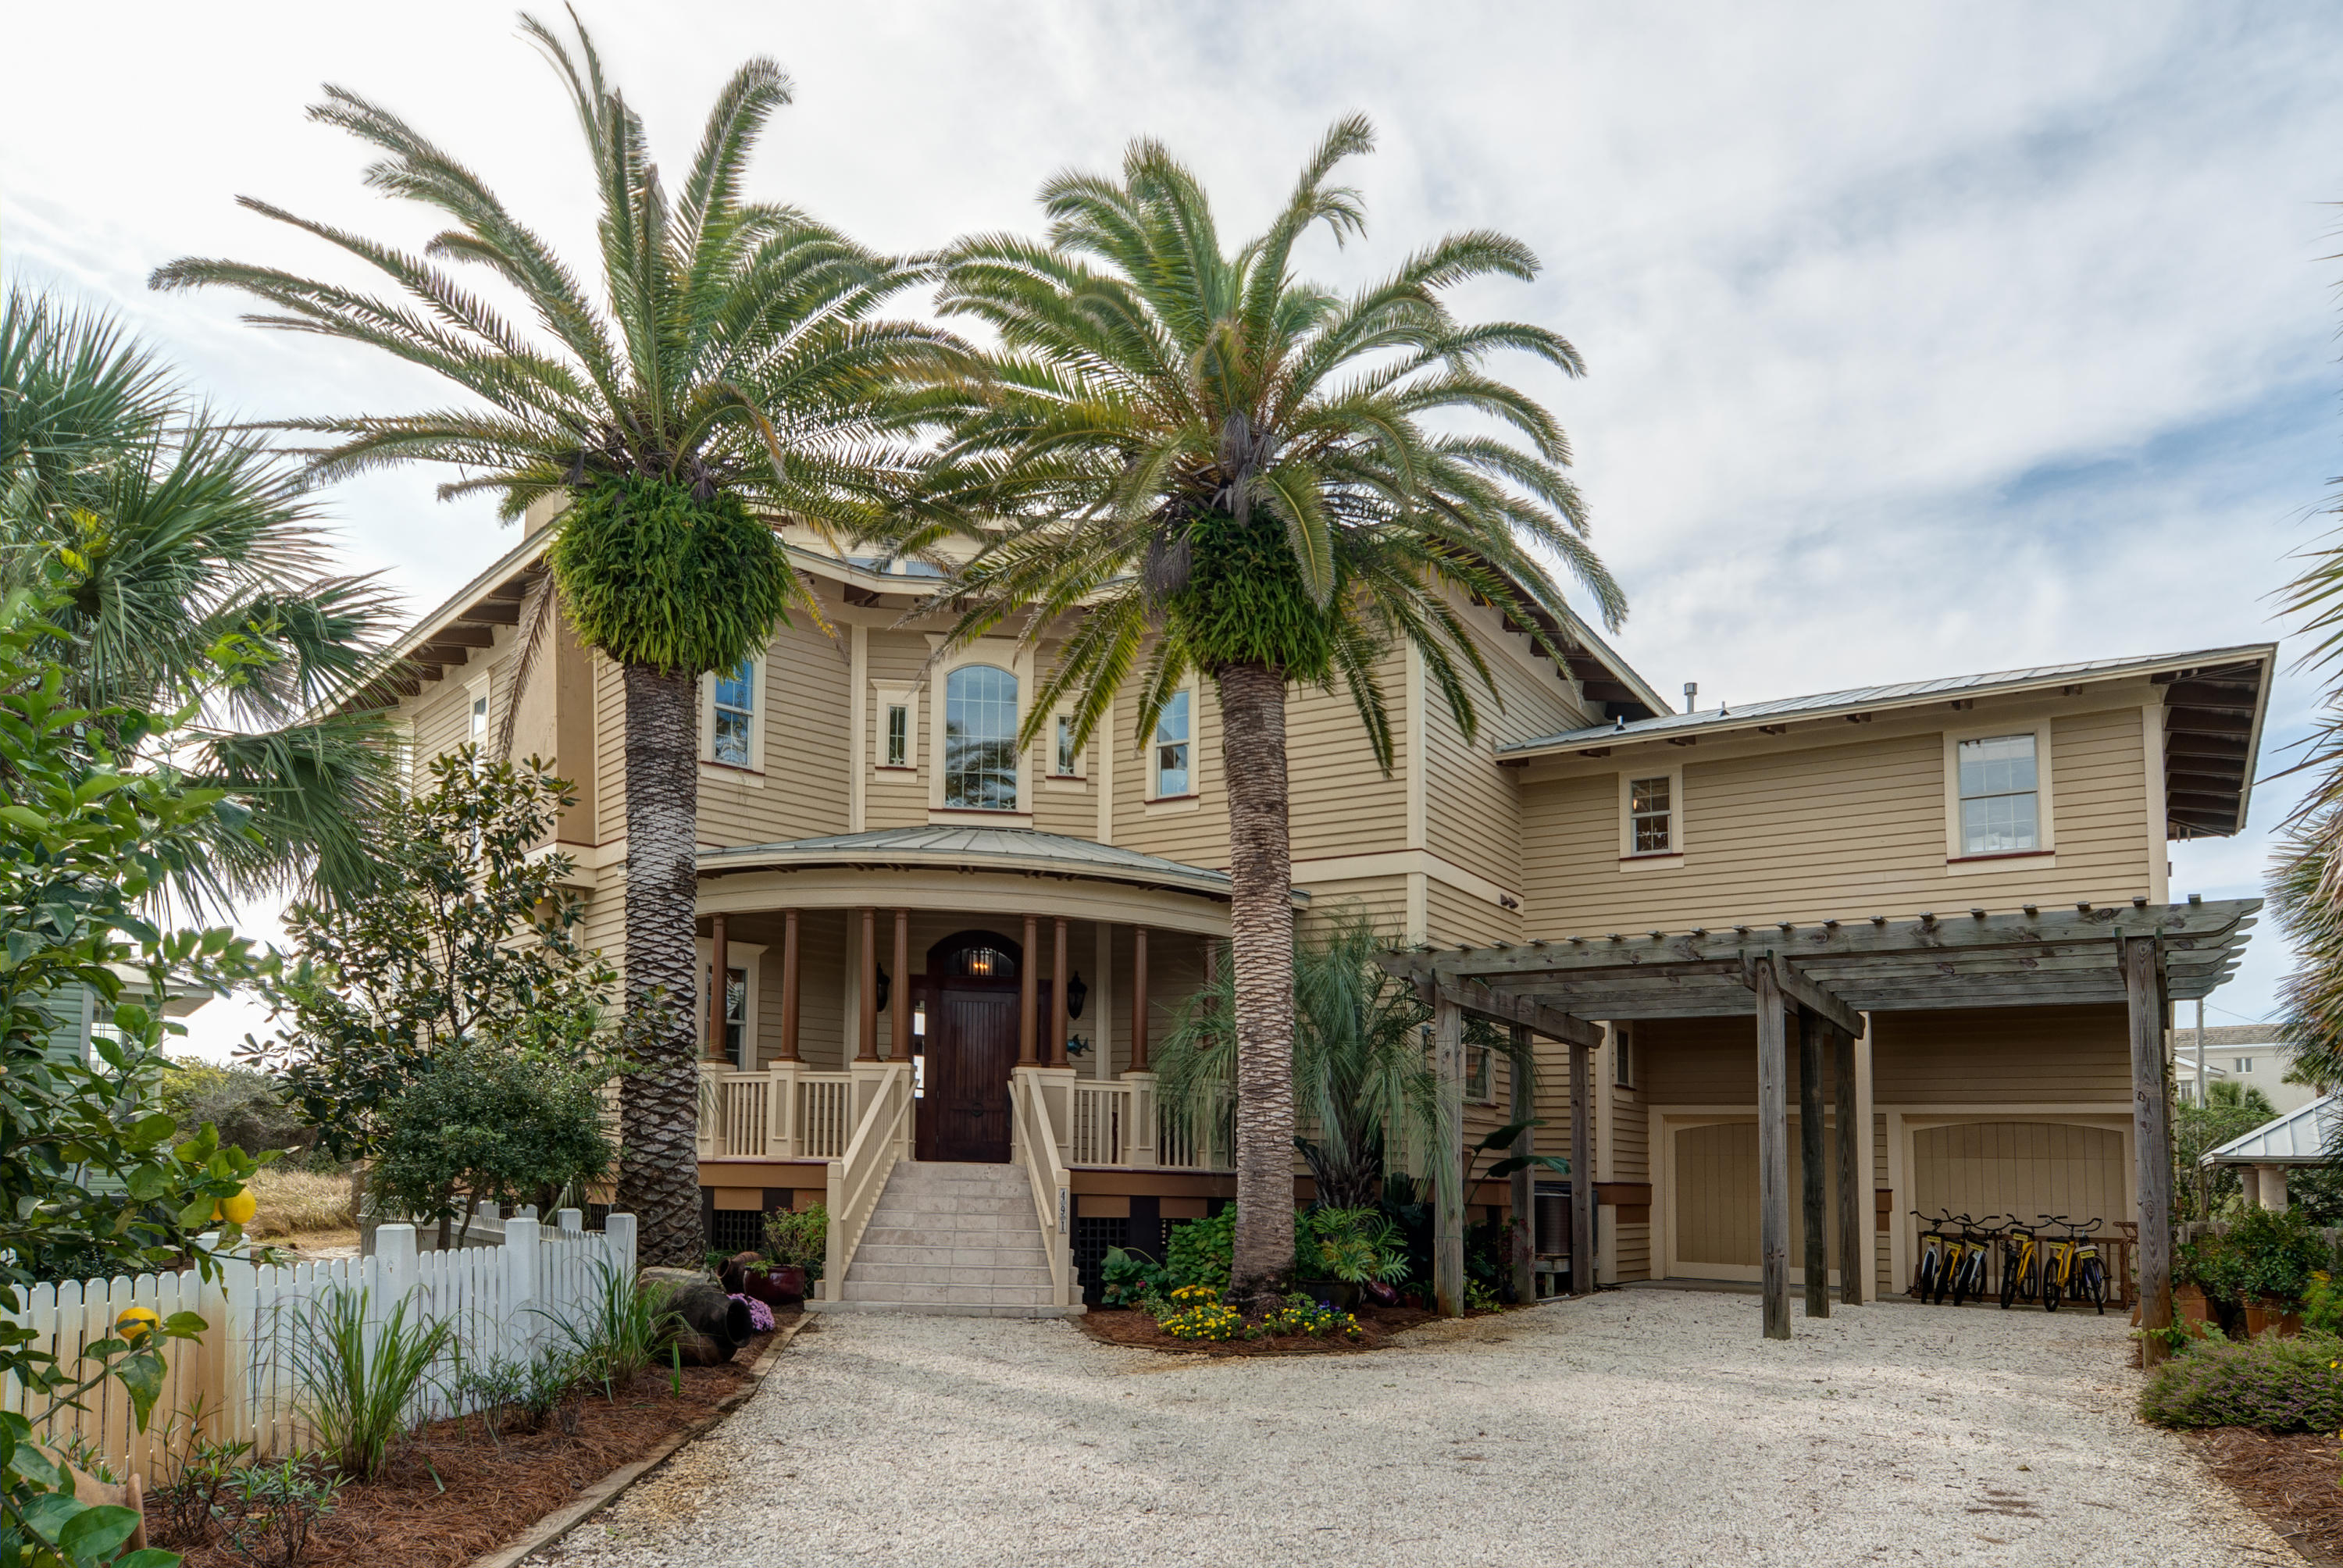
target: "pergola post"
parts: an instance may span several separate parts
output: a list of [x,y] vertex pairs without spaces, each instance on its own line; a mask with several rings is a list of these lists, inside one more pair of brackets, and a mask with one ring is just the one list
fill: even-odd
[[2137,1271],[2144,1365],[2165,1360],[2167,1352],[2155,1332],[2171,1326],[2173,1311],[2170,1287],[2172,1171],[2165,1067],[2165,1010],[2157,941],[2153,937],[2119,937],[2121,967],[2127,1008],[2134,1099],[2136,1174],[2138,1206]]
[[1800,1039],[1801,1168],[1804,1280],[1806,1315],[1810,1320],[1829,1317],[1827,1168],[1823,1086],[1825,1020],[1803,1006],[1797,1012]]
[[1786,1341],[1792,1337],[1787,1282],[1787,1234],[1788,1231],[1785,1026],[1785,1009],[1773,957],[1755,959],[1753,969],[1756,1005],[1760,1226],[1764,1336]]
[[1436,1311],[1445,1317],[1461,1317],[1463,1310],[1464,1252],[1463,1127],[1463,1051],[1461,1009],[1444,996],[1434,996],[1434,1060],[1438,1096],[1433,1255]]
[[[1533,1305],[1537,1300],[1535,1268],[1535,1168],[1525,1164],[1511,1175],[1510,1208],[1511,1264],[1516,1303]],[[1525,1124],[1536,1118],[1532,1036],[1526,1027],[1515,1023],[1510,1030],[1514,1059],[1508,1063],[1511,1122]],[[1526,1160],[1534,1153],[1534,1128],[1523,1125],[1513,1141],[1513,1156]]]
[[1571,1286],[1573,1296],[1592,1296],[1596,1283],[1595,1200],[1593,1142],[1591,1051],[1584,1040],[1569,1041],[1571,1103]]
[[1862,1162],[1861,1111],[1858,1105],[1855,1037],[1842,1030],[1831,1030],[1834,1060],[1834,1084],[1837,1125],[1836,1164],[1840,1251],[1840,1302],[1846,1305],[1861,1304],[1866,1298],[1865,1285],[1871,1271],[1874,1228],[1863,1200],[1870,1178]]

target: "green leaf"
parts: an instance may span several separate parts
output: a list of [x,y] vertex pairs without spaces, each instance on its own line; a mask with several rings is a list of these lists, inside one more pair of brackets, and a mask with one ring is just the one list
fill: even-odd
[[189,1202],[179,1212],[177,1218],[181,1229],[192,1231],[206,1228],[211,1224],[216,1201],[206,1195]]
[[145,1432],[154,1404],[160,1393],[166,1369],[161,1354],[150,1350],[136,1352],[125,1358],[113,1368],[116,1377],[132,1395],[138,1430]]
[[89,1508],[65,1523],[55,1538],[59,1550],[76,1559],[103,1559],[126,1542],[142,1523],[139,1513],[125,1506],[106,1505]]
[[178,1568],[184,1560],[181,1554],[148,1546],[117,1558],[111,1568]]
[[44,832],[53,826],[52,819],[27,807],[20,805],[0,806],[0,819],[35,832]]
[[46,1483],[50,1488],[23,1503],[20,1511],[26,1523],[38,1537],[53,1545],[57,1543],[60,1535],[76,1517],[90,1510],[90,1506],[60,1489],[65,1483],[53,1465],[50,1473],[57,1478]]

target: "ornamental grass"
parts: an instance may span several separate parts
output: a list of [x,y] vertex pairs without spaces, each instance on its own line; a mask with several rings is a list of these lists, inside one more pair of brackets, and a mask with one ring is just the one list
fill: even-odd
[[2145,1420],[2167,1427],[2195,1429],[2241,1427],[2270,1432],[2335,1432],[2343,1426],[2343,1339],[2315,1332],[2287,1340],[2272,1333],[2239,1344],[2211,1340],[2197,1342],[2157,1368],[2141,1396],[2140,1413]]

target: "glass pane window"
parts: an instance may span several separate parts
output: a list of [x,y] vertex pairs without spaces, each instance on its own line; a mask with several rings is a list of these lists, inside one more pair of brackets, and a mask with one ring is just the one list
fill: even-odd
[[751,767],[751,739],[754,713],[754,685],[751,661],[745,660],[733,670],[718,678],[714,689],[714,728],[711,755],[715,762],[743,768]]
[[1957,749],[1962,854],[1973,855],[2022,852],[2039,849],[2036,737],[2031,733],[1962,741]]
[[471,741],[478,744],[486,739],[488,724],[489,697],[485,693],[473,698],[470,709],[468,736]]
[[1475,1103],[1489,1103],[1493,1101],[1494,1095],[1492,1070],[1492,1051],[1486,1047],[1467,1046],[1465,1079],[1463,1093],[1465,1099]]
[[1160,799],[1191,794],[1191,692],[1182,689],[1172,697],[1161,712],[1156,728],[1154,750],[1155,794]]
[[886,709],[885,764],[890,767],[903,767],[908,765],[908,742],[909,711],[907,705],[892,704]]
[[[742,1048],[745,1032],[748,990],[747,969],[727,965],[726,977],[722,1056],[738,1066],[747,1068],[755,1065],[743,1060]],[[703,982],[708,975],[703,970]]]
[[1074,728],[1071,719],[1061,716],[1055,721],[1054,772],[1061,777],[1071,777],[1076,775],[1078,759],[1073,740]]
[[995,667],[967,666],[952,671],[947,679],[944,795],[947,807],[1014,810],[1018,802],[1017,755],[1018,699],[1016,678]]
[[1673,849],[1672,821],[1672,779],[1667,776],[1630,780],[1629,805],[1634,853],[1665,853]]

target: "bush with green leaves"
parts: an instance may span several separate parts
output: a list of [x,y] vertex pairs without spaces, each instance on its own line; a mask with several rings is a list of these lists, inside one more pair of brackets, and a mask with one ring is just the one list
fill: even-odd
[[[171,1023],[142,1000],[191,988],[225,990],[259,968],[248,944],[224,930],[163,931],[140,904],[229,833],[249,829],[244,809],[219,790],[191,789],[167,766],[130,766],[149,741],[161,752],[186,716],[75,707],[55,649],[69,637],[44,617],[56,598],[17,590],[0,597],[0,1371],[23,1391],[15,1409],[0,1414],[0,1564],[44,1555],[74,1565],[116,1560],[137,1521],[129,1510],[79,1502],[35,1436],[48,1417],[112,1378],[125,1387],[142,1431],[164,1383],[166,1341],[199,1335],[204,1320],[191,1312],[85,1345],[77,1362],[63,1363],[12,1319],[25,1308],[26,1285],[73,1270],[103,1276],[153,1271],[188,1256],[207,1273],[217,1266],[196,1238],[257,1166],[208,1127],[185,1137],[176,1118],[151,1107]],[[85,995],[111,1012],[110,1029],[94,1037],[88,1060],[55,1038],[71,1039]],[[251,656],[233,642],[217,648],[213,671],[230,671]],[[126,1559],[146,1568],[176,1561],[153,1549]],[[126,985],[125,970],[144,973],[142,991]],[[241,1239],[233,1223],[220,1227],[225,1242]]]
[[2318,1274],[2336,1268],[2335,1250],[2301,1210],[2267,1210],[2248,1209],[2220,1231],[2199,1235],[2182,1248],[2177,1261],[2181,1277],[2202,1287],[2209,1297],[2236,1306],[2262,1298],[2290,1303],[2301,1300]]
[[809,1282],[820,1281],[825,1267],[829,1216],[825,1204],[816,1203],[802,1211],[784,1211],[768,1214],[764,1221],[764,1252],[778,1266],[796,1266],[804,1269]]
[[2247,1427],[2270,1432],[2315,1432],[2332,1433],[2343,1426],[2343,1342],[2322,1332],[2288,1339],[2268,1333],[2247,1342],[2197,1341],[2157,1369],[2141,1394],[2139,1409],[2143,1420],[2174,1428]]
[[1101,1261],[1101,1304],[1109,1308],[1146,1309],[1150,1304],[1163,1301],[1170,1288],[1168,1270],[1139,1251],[1111,1246]]
[[1320,1207],[1297,1213],[1295,1274],[1297,1281],[1335,1281],[1355,1285],[1372,1281],[1393,1283],[1407,1278],[1409,1267],[1404,1237],[1397,1224],[1376,1209]]
[[460,1214],[459,1246],[481,1201],[541,1202],[547,1193],[606,1174],[616,1151],[604,1127],[601,1091],[611,1073],[592,1058],[572,1062],[549,1054],[466,1046],[445,1050],[381,1113],[385,1130],[370,1183],[377,1211],[444,1222]]
[[286,1101],[284,1084],[270,1075],[242,1065],[213,1063],[196,1057],[174,1057],[158,1081],[158,1107],[186,1126],[214,1123],[223,1142],[253,1151],[274,1150],[294,1154],[304,1152],[316,1141],[316,1132]]
[[1188,1288],[1202,1288],[1217,1292],[1225,1290],[1230,1282],[1235,1219],[1235,1205],[1226,1205],[1218,1214],[1186,1221],[1173,1228],[1167,1238],[1165,1265],[1168,1285],[1174,1291]]

